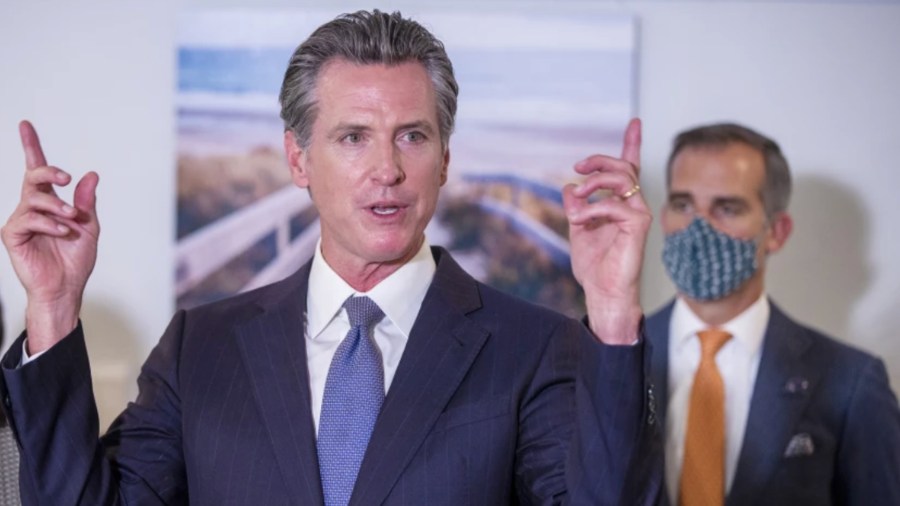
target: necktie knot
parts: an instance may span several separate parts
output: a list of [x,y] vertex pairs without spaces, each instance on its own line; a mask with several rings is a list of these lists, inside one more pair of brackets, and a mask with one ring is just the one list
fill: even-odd
[[709,329],[698,332],[698,335],[701,345],[701,352],[703,357],[714,357],[726,342],[731,339],[732,335],[728,332],[720,329]]
[[346,310],[352,327],[363,327],[368,334],[368,329],[379,321],[384,317],[384,313],[374,301],[365,296],[348,298],[344,304]]

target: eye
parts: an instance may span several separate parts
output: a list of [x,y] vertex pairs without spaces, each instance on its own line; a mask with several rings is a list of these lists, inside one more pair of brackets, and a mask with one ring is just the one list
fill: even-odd
[[363,138],[362,134],[358,132],[352,132],[345,135],[341,140],[342,142],[352,144],[357,144],[362,142]]
[[692,209],[690,199],[680,198],[669,199],[668,205],[669,209],[675,212],[683,213],[690,212]]
[[426,140],[426,136],[422,132],[418,131],[411,131],[406,133],[401,137],[404,141],[412,143],[420,143]]
[[717,206],[716,211],[717,214],[726,217],[733,217],[742,214],[743,210],[743,206],[738,203],[730,202],[726,202],[728,203],[723,203]]

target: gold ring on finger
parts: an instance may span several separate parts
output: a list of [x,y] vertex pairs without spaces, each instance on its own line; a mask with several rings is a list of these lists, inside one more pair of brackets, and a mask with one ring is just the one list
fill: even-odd
[[622,194],[620,198],[623,200],[627,199],[639,192],[641,188],[639,184],[635,184],[631,189],[626,192],[627,193]]

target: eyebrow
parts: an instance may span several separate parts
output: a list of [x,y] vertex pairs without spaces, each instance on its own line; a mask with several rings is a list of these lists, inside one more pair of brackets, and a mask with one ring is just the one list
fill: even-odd
[[670,192],[668,195],[667,200],[670,201],[678,199],[688,199],[693,200],[692,194],[688,192]]
[[414,130],[421,130],[430,135],[432,135],[436,132],[434,128],[430,122],[424,120],[420,120],[400,125],[395,131]]
[[717,197],[713,199],[713,206],[720,205],[733,204],[737,204],[743,206],[747,206],[748,204],[747,200],[742,197]]
[[327,137],[332,138],[338,135],[346,132],[355,131],[357,132],[362,131],[367,131],[371,128],[363,124],[353,123],[341,122],[328,131]]
[[[711,206],[719,206],[732,204],[733,205],[739,205],[743,207],[749,207],[749,202],[745,198],[737,196],[721,196],[717,197],[714,197]],[[680,191],[670,193],[667,198],[667,202],[672,202],[680,200],[688,200],[692,202],[694,201],[693,195],[689,192],[684,192]]]

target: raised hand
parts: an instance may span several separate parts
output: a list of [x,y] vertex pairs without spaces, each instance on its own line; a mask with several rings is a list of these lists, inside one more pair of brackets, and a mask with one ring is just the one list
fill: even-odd
[[55,194],[54,186],[67,186],[73,178],[57,167],[48,166],[36,132],[30,122],[22,121],[19,128],[26,164],[20,202],[0,233],[17,275],[27,294],[26,323],[29,353],[34,354],[47,349],[67,335],[77,324],[84,289],[96,261],[99,227],[96,211],[96,188],[100,177],[94,172],[87,173],[76,185],[72,205],[68,205]]
[[[575,164],[575,171],[587,177],[580,185],[569,184],[563,190],[563,204],[568,217],[573,273],[584,290],[591,329],[600,340],[608,344],[626,344],[634,342],[638,336],[638,328],[642,314],[639,298],[640,275],[647,235],[653,218],[640,192],[639,184],[641,131],[639,119],[632,119],[626,130],[621,158],[599,155],[592,156]],[[609,195],[596,201],[590,200],[590,196],[598,190],[607,190]]]

